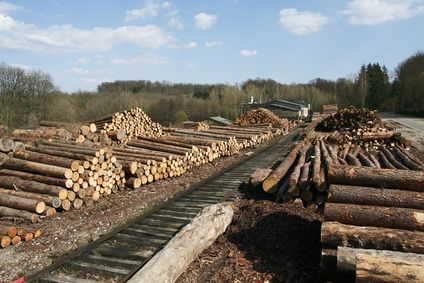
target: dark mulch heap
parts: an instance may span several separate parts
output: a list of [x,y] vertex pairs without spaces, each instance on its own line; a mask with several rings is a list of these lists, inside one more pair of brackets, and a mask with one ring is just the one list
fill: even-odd
[[[320,240],[320,231],[321,227],[320,216],[294,204],[277,204],[256,194],[257,200],[246,198],[236,201],[235,215],[231,224],[225,233],[219,237],[215,243],[207,249],[193,262],[188,270],[179,278],[178,282],[319,282],[319,268],[321,251]],[[252,194],[245,197],[253,197]]]

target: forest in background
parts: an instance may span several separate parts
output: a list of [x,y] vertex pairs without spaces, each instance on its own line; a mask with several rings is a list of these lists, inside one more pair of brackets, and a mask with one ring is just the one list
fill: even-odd
[[114,112],[140,106],[157,122],[168,125],[186,120],[200,121],[218,115],[232,119],[240,114],[240,104],[249,102],[252,95],[256,101],[263,102],[274,99],[283,99],[311,104],[313,111],[321,111],[323,104],[338,104],[340,108],[349,106],[364,107],[386,111],[424,115],[424,51],[419,51],[400,63],[393,73],[392,80],[384,64],[374,63],[361,66],[356,76],[349,78],[340,78],[336,80],[317,78],[305,84],[283,84],[271,79],[249,79],[239,85],[217,84],[200,84],[140,81],[126,81],[104,82],[93,92],[85,92],[67,93],[60,91],[49,74],[39,70],[26,70],[3,63],[0,64],[0,123],[9,127],[36,127],[39,120],[49,120],[71,122],[84,122]]

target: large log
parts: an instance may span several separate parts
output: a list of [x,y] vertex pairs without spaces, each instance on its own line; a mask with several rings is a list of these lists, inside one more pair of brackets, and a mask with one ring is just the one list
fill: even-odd
[[70,168],[72,163],[75,160],[65,158],[63,157],[59,157],[46,154],[31,152],[32,151],[27,151],[19,150],[21,151],[16,151],[13,156],[20,159],[25,160],[46,164],[58,166],[66,168]]
[[23,180],[17,177],[9,176],[0,176],[0,187],[6,188],[12,190],[18,189],[24,191],[43,194],[47,194],[53,196],[57,196],[62,200],[67,197],[67,190],[61,187],[51,185],[47,185],[39,182]]
[[42,201],[26,198],[23,197],[0,193],[0,206],[2,206],[33,212],[40,214],[45,210],[46,206],[44,202]]
[[360,283],[363,282],[401,282],[420,283],[424,282],[424,261],[422,257],[415,257],[414,255],[401,253],[395,257],[391,257],[361,254],[362,253],[356,255],[356,282]]
[[13,170],[5,169],[1,169],[0,171],[0,175],[14,176],[23,179],[27,180],[34,181],[50,185],[58,186],[66,188],[71,188],[73,184],[73,181],[69,179],[68,180],[59,178],[51,177],[25,172]]
[[24,210],[20,210],[7,207],[0,206],[0,216],[11,217],[21,218],[25,220],[32,221],[30,222],[35,223],[39,221],[39,217],[37,214],[29,212]]
[[48,176],[63,178],[70,178],[72,175],[72,170],[68,168],[61,167],[52,165],[49,165],[28,161],[15,158],[10,158],[3,163],[4,168],[16,170],[20,171],[31,172],[39,174],[44,174]]
[[424,261],[424,255],[420,254],[412,253],[407,253],[395,251],[386,250],[366,249],[361,249],[346,247],[337,247],[337,269],[341,271],[345,271],[347,272],[356,270],[356,256],[359,254],[363,254],[376,256],[388,258],[401,258],[405,256],[409,258],[414,258],[418,260]]
[[337,221],[346,224],[362,226],[368,226],[390,228],[421,231],[424,231],[424,210],[419,210],[406,208],[384,207],[360,205],[332,203],[326,203],[324,212],[324,216],[327,221]]
[[329,188],[328,202],[353,204],[364,205],[370,205],[392,207],[423,209],[424,207],[424,192],[418,192],[406,191],[391,189],[387,189],[367,187],[340,185],[332,184]]
[[166,246],[151,259],[128,281],[129,283],[140,282],[152,282],[152,280],[156,282],[175,282],[179,276],[183,273],[194,259],[206,248],[213,243],[220,234],[222,234],[230,223],[233,215],[233,211],[229,205],[225,204],[218,204],[204,208],[201,214],[197,216],[166,244]]
[[27,192],[23,191],[11,190],[0,188],[0,193],[15,196],[42,201],[47,205],[52,206],[50,207],[56,208],[60,207],[61,203],[61,201],[59,197],[43,194]]
[[424,254],[424,232],[403,230],[401,229],[393,229],[376,227],[362,226],[357,226],[342,224],[338,222],[323,222],[321,229],[321,241],[323,248],[335,249],[339,246],[347,246],[357,248],[362,248],[381,249],[417,253]]
[[407,190],[424,192],[424,171],[400,170],[387,169],[365,168],[345,166],[331,166],[328,171],[329,184],[339,184],[376,187],[389,188]]
[[296,159],[297,155],[300,150],[305,144],[305,142],[301,141],[297,143],[297,144],[291,151],[282,163],[265,179],[262,186],[264,191],[269,193],[273,193],[277,190],[277,186],[280,181],[286,174]]

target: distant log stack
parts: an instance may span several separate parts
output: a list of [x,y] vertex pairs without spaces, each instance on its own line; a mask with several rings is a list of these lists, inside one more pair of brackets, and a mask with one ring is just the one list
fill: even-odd
[[265,124],[263,123],[271,124],[277,127],[281,127],[288,130],[289,124],[287,119],[281,119],[277,117],[274,113],[267,109],[263,108],[257,108],[259,109],[254,109],[247,112],[243,115],[239,117],[234,121],[234,125],[246,126],[250,125],[254,126],[256,124]]
[[98,119],[93,122],[101,133],[105,133],[114,140],[121,143],[125,143],[136,137],[152,137],[154,138],[162,136],[162,126],[158,123],[153,122],[147,114],[139,108],[134,108],[127,111],[114,113]]
[[333,114],[337,113],[338,109],[338,105],[336,104],[325,104],[327,105],[323,105],[323,111],[322,113],[324,117],[326,117]]

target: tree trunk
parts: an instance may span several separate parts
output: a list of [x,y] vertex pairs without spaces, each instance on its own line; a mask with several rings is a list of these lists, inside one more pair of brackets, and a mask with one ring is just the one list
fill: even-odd
[[24,198],[25,197],[16,196],[0,193],[0,206],[2,206],[33,212],[40,214],[44,211],[46,206],[44,202],[32,199]]
[[387,257],[363,254],[357,254],[356,259],[356,282],[360,283],[363,282],[407,282],[414,283],[412,282],[420,283],[424,282],[424,262],[422,257],[416,257],[414,254],[401,254],[391,257]]
[[15,158],[11,158],[3,163],[3,168],[11,169],[19,171],[31,172],[33,173],[42,174],[53,177],[66,178],[70,178],[72,174],[72,169],[57,166],[49,165],[28,161]]
[[24,191],[43,194],[47,194],[53,196],[57,196],[62,200],[67,197],[67,190],[60,187],[54,186],[32,181],[23,180],[17,177],[9,176],[0,176],[0,186],[6,188],[10,190],[14,190],[18,189]]
[[297,144],[291,151],[282,163],[264,180],[263,185],[263,189],[265,192],[272,193],[276,191],[277,190],[277,186],[280,181],[286,174],[295,161],[297,155],[300,150],[305,144],[305,142],[301,141],[297,143]]
[[40,201],[43,201],[45,204],[53,207],[56,208],[60,207],[61,203],[61,202],[60,198],[45,194],[34,193],[22,191],[11,190],[0,188],[0,192],[1,194],[5,194],[13,196],[24,197],[22,198],[32,199]]
[[14,217],[21,218],[25,220],[32,221],[30,222],[35,223],[39,221],[39,217],[37,214],[29,212],[24,210],[20,210],[7,207],[0,206],[0,216],[10,217]]
[[59,186],[64,188],[68,188],[68,189],[72,187],[73,183],[71,180],[62,179],[53,177],[49,177],[41,175],[24,172],[6,169],[1,169],[0,171],[0,175],[4,175],[18,177],[22,179],[39,182],[42,183],[49,185]]
[[328,172],[329,184],[340,184],[362,186],[366,186],[388,188],[407,190],[424,192],[424,171],[420,171],[402,170],[365,168],[345,166],[331,166]]
[[74,160],[63,158],[65,157],[60,157],[44,154],[27,151],[22,151],[22,150],[14,153],[14,157],[19,159],[31,161],[39,163],[58,166],[66,168],[71,168],[71,165]]
[[321,229],[321,241],[323,248],[335,249],[339,246],[348,246],[356,248],[363,248],[382,249],[407,252],[424,254],[424,232],[403,230],[401,229],[392,229],[376,227],[357,226],[342,224],[338,222],[323,222]]
[[364,205],[370,205],[390,207],[421,209],[424,209],[424,192],[417,192],[389,189],[385,189],[369,187],[338,185],[330,185],[329,192],[328,202],[353,204]]
[[326,203],[324,213],[325,219],[328,221],[337,221],[346,224],[362,226],[366,226],[381,227],[399,229],[424,231],[424,210],[417,210],[406,208],[383,207],[360,205],[330,203]]

